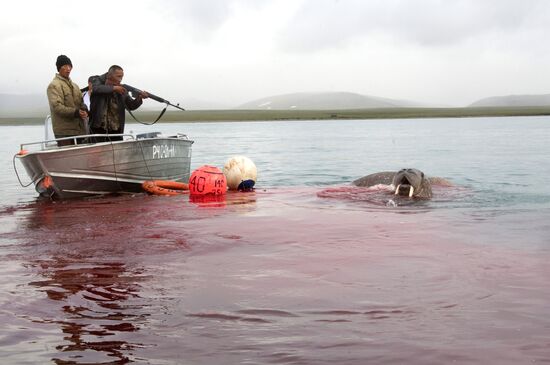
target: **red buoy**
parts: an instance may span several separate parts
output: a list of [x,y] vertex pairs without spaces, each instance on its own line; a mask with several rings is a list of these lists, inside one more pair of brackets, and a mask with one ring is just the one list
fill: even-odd
[[191,175],[189,182],[189,190],[191,195],[204,195],[208,194],[221,195],[226,193],[227,187],[226,177],[220,169],[214,166],[204,165],[195,170]]

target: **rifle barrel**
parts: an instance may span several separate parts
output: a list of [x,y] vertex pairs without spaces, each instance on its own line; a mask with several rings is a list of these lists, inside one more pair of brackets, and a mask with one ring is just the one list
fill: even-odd
[[[155,95],[151,93],[147,92],[149,98],[161,103],[165,103],[169,105],[184,111],[186,109],[184,109],[178,106],[180,105],[175,105],[163,98]],[[140,93],[143,91],[142,90],[126,84],[122,84],[121,86],[123,86],[127,91],[132,92]]]

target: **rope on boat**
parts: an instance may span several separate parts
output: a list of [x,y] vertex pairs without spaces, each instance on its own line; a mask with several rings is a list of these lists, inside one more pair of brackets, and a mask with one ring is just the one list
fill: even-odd
[[18,154],[15,154],[13,157],[13,165],[16,176],[21,186],[25,188],[31,185],[36,183],[36,182],[41,180],[44,176],[43,174],[39,176],[36,180],[30,180],[32,181],[28,184],[27,185],[23,184],[18,173],[15,160]]
[[[112,142],[108,136],[107,136],[111,145],[112,149],[113,164],[114,174],[115,179],[121,191],[123,190],[118,179],[118,177],[116,167],[115,151],[113,142]],[[143,150],[142,141],[138,140],[136,140],[136,141],[140,147],[140,150],[142,155],[143,161],[150,179],[153,180],[153,178],[146,160],[145,155]]]
[[149,177],[152,181],[153,178],[148,166],[143,149],[142,142],[139,140],[137,140],[138,144],[139,144],[142,155],[143,161],[147,170]]

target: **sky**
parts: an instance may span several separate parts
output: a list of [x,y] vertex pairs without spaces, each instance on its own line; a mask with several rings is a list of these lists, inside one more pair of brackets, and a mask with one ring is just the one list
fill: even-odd
[[88,76],[104,73],[112,63],[125,69],[125,82],[186,106],[186,101],[198,100],[230,107],[267,96],[298,92],[342,91],[443,106],[464,106],[484,97],[515,94],[550,94],[550,1],[544,0],[146,0],[92,1],[20,0],[3,2],[0,14],[0,94],[45,94],[46,87],[56,73],[55,62],[59,54],[70,56],[74,67],[70,77],[80,86],[85,86]]

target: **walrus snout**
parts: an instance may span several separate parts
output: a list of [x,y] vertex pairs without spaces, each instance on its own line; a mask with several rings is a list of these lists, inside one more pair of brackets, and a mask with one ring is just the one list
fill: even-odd
[[392,181],[392,184],[395,188],[395,195],[402,195],[412,197],[414,196],[415,192],[418,192],[422,185],[422,182],[424,178],[424,173],[419,170],[412,168],[407,168],[398,171],[395,175]]
[[408,184],[399,184],[395,189],[395,195],[399,195],[412,197],[414,194],[414,188],[412,185]]

